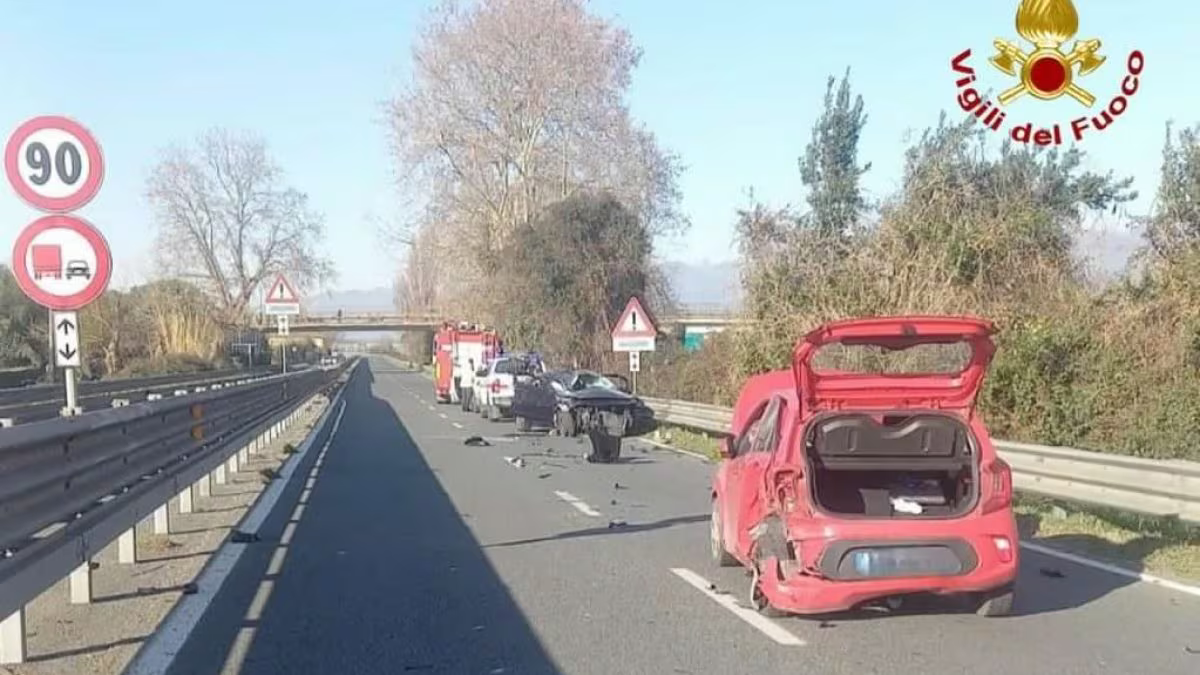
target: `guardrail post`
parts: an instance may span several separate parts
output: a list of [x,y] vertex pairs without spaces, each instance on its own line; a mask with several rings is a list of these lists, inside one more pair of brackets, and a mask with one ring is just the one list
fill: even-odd
[[128,529],[118,536],[118,562],[121,564],[133,564],[137,562],[136,531],[136,526]]
[[214,483],[218,485],[227,484],[226,465],[223,463],[216,467],[212,474]]
[[230,474],[236,474],[239,470],[238,455],[235,453],[229,457],[226,463],[227,469]]
[[169,503],[164,503],[155,510],[153,515],[154,525],[154,534],[166,535],[170,533],[170,524]]
[[4,619],[0,624],[0,664],[17,664],[24,663],[26,658],[26,631],[24,611],[23,606]]
[[249,462],[249,455],[250,445],[248,444],[239,449],[238,454],[240,465],[247,465]]
[[203,476],[196,484],[197,491],[200,497],[206,498],[211,496],[212,473]]
[[192,513],[194,509],[192,486],[189,485],[182,490],[178,495],[179,505],[179,511],[181,514],[186,513]]
[[90,560],[86,560],[69,575],[69,592],[71,604],[90,604],[92,600],[92,564]]

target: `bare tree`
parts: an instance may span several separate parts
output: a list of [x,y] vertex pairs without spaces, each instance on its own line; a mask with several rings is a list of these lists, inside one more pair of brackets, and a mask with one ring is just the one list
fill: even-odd
[[415,237],[406,243],[406,253],[394,289],[394,298],[396,309],[400,314],[416,314],[428,312],[436,308],[437,292],[436,284],[437,278],[436,262],[437,253],[432,240],[435,232],[431,230],[418,231]]
[[442,229],[456,243],[468,242],[479,253],[464,261],[461,254],[437,262],[446,282],[451,275],[485,279],[497,252],[504,247],[519,224],[532,222],[545,206],[581,189],[612,192],[657,235],[682,231],[688,224],[677,208],[680,197],[676,182],[681,169],[676,157],[661,150],[653,134],[634,122],[623,99],[641,55],[626,31],[586,12],[584,0],[483,0],[467,5],[457,0],[446,0],[435,10],[413,51],[414,79],[392,104],[392,128],[401,187],[424,203],[420,226]]
[[148,179],[146,195],[155,210],[159,229],[160,264],[174,277],[195,280],[214,297],[223,321],[241,321],[258,286],[275,273],[287,272],[293,283],[307,288],[332,276],[332,265],[317,253],[317,245],[323,235],[323,218],[309,207],[307,195],[283,185],[283,173],[270,157],[264,141],[251,135],[241,135],[218,129],[202,134],[194,148],[175,147],[166,151]]

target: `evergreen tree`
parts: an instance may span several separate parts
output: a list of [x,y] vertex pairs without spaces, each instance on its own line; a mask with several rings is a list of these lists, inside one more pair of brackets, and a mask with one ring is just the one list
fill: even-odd
[[799,161],[801,180],[808,190],[807,201],[811,209],[806,219],[807,223],[825,238],[843,239],[852,232],[866,207],[859,185],[859,178],[870,169],[870,164],[858,166],[858,143],[867,119],[861,95],[852,95],[849,78],[851,72],[847,69],[839,84],[832,75],[828,79],[823,111],[813,127],[811,139]]

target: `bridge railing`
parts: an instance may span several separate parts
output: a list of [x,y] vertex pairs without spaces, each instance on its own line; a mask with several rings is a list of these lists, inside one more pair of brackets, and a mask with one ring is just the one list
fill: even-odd
[[[380,323],[403,324],[439,324],[453,314],[437,312],[414,312],[410,313],[382,312],[343,312],[340,318],[336,312],[320,312],[318,313],[306,313],[292,320],[292,325],[335,324],[343,325]],[[673,310],[659,315],[660,320],[665,321],[717,319],[723,320],[736,319],[739,311],[717,303],[710,304],[691,304],[678,306]]]

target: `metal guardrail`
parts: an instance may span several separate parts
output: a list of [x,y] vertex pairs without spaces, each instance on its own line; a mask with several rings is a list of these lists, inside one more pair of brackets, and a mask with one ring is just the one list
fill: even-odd
[[0,593],[0,617],[7,617],[96,555],[122,533],[221,466],[263,434],[274,431],[296,415],[304,400],[345,382],[358,360],[336,367],[268,377],[259,380],[70,417],[34,423],[0,431]]
[[[178,388],[217,384],[248,378],[263,377],[280,371],[272,366],[251,369],[231,369],[227,370],[80,382],[78,400],[85,410],[91,407],[106,408],[110,406],[113,398],[140,399],[151,393],[172,392]],[[40,384],[19,388],[0,389],[0,418],[6,418],[17,424],[55,417],[66,401],[62,383],[50,384]],[[98,399],[103,401],[97,406]]]
[[[993,443],[1001,456],[1012,468],[1015,489],[1061,500],[1119,509],[1149,515],[1175,517],[1191,523],[1200,523],[1200,463],[1177,460],[1155,460],[1061,447],[1046,446],[993,439]],[[729,434],[733,410],[724,407],[677,400],[642,397],[662,423],[723,435]]]

